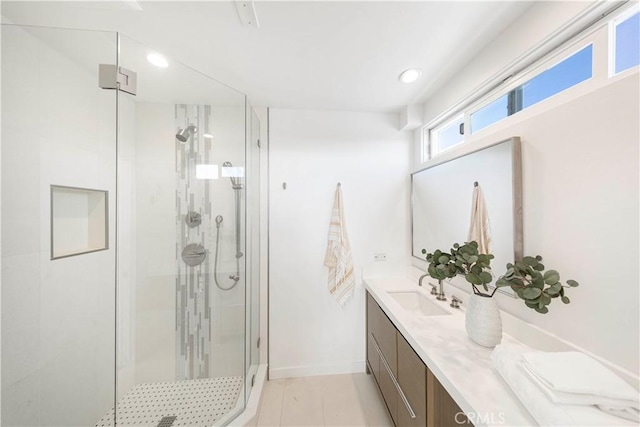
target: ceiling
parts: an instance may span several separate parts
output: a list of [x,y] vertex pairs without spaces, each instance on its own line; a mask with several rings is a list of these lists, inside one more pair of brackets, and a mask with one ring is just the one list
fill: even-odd
[[[21,24],[117,31],[247,94],[253,105],[283,108],[305,108],[381,112],[397,112],[405,105],[424,101],[477,53],[534,3],[513,1],[433,1],[421,2],[257,1],[255,5],[260,27],[242,26],[234,2],[212,1],[177,1],[133,2],[129,0],[105,2],[17,2],[1,1],[3,21]],[[422,77],[415,83],[405,84],[398,81],[399,73],[410,66],[422,69]]]

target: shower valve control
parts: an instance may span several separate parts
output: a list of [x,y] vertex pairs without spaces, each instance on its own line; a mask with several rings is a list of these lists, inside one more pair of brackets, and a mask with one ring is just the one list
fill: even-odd
[[192,266],[196,266],[201,264],[205,260],[206,256],[206,250],[202,245],[193,243],[187,245],[183,250],[181,255],[183,260],[187,265]]

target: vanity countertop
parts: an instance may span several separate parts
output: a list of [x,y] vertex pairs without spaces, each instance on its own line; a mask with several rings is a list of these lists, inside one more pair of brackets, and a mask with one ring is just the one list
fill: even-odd
[[[468,338],[465,328],[464,308],[454,309],[449,306],[450,294],[446,302],[438,301],[428,291],[429,287],[426,280],[423,288],[418,287],[417,281],[400,275],[392,278],[380,276],[369,275],[365,272],[363,279],[365,287],[442,385],[475,425],[533,426],[537,423],[495,369],[490,358],[492,350],[476,344]],[[432,316],[415,316],[404,310],[387,292],[391,291],[418,291],[451,314],[450,315]],[[519,343],[515,339],[503,333],[502,343]]]

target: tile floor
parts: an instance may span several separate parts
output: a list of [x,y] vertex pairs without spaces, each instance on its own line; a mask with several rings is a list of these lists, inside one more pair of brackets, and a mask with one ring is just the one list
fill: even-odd
[[[192,380],[140,384],[135,386],[117,402],[118,418],[117,425],[143,427],[156,427],[160,425],[183,426],[211,426],[234,407],[238,398],[244,382],[244,377],[240,376]],[[107,426],[113,426],[113,409],[98,422],[96,427]]]
[[298,378],[268,381],[265,385],[263,398],[256,426],[384,426],[393,426],[372,376],[363,373],[351,374]]

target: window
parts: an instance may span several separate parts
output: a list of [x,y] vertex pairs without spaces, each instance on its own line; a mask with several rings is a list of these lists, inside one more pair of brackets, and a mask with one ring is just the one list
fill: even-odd
[[500,120],[516,113],[582,82],[592,77],[592,69],[593,46],[589,45],[552,67],[539,74],[525,83],[513,89],[501,97],[471,114],[471,133],[476,132]]
[[431,156],[435,155],[451,148],[463,142],[464,138],[464,115],[460,115],[453,120],[448,122],[441,126],[432,130],[431,133]]
[[636,13],[625,19],[615,24],[614,41],[614,70],[616,74],[640,64],[640,11]]

